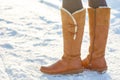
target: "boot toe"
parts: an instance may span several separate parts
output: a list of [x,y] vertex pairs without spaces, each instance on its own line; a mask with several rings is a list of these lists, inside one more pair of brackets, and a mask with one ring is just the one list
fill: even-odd
[[48,68],[44,66],[41,66],[40,71],[44,73],[47,73],[48,72]]
[[54,69],[54,66],[52,66],[44,67],[46,66],[41,66],[40,71],[46,74],[56,74],[57,71],[55,67]]

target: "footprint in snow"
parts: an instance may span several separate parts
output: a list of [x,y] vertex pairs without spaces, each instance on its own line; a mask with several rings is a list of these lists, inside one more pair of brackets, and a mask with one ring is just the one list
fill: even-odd
[[10,49],[14,49],[12,45],[7,43],[6,44],[0,45],[2,48]]
[[57,22],[53,21],[47,19],[43,16],[38,17],[41,19],[39,20],[41,20],[48,24],[55,23]]
[[18,34],[18,33],[14,30],[7,28],[7,34],[10,36],[14,36]]

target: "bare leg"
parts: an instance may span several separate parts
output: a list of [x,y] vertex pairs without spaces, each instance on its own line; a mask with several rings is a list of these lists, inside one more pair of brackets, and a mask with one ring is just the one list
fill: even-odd
[[66,9],[71,13],[72,13],[83,8],[83,6],[81,0],[63,0],[63,2],[62,7]]
[[89,0],[89,6],[93,8],[98,8],[100,6],[107,6],[106,0]]

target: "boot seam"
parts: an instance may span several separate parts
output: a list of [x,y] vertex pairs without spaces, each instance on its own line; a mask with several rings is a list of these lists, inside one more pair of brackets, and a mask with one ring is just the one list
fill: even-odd
[[93,41],[92,52],[91,51],[90,56],[89,67],[90,67],[93,65],[91,64],[94,51],[95,42],[96,34],[96,9],[94,9],[94,34]]

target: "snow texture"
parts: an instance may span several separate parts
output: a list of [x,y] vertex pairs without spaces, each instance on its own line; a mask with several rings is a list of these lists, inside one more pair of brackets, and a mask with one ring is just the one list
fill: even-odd
[[[119,80],[120,70],[120,44],[119,46],[120,40],[120,10],[119,5],[120,1],[118,0],[107,0],[108,3],[111,8],[111,21],[109,33],[109,36],[106,49],[106,57],[105,55],[108,65],[108,70],[105,74],[100,74],[94,71],[91,71],[87,70],[82,73],[69,75],[52,75],[44,74],[39,71],[41,65],[49,65],[55,62],[60,59],[63,53],[63,48],[61,22],[60,14],[61,0],[0,0],[0,80]],[[88,51],[89,43],[88,18],[86,18],[85,32],[84,35],[82,46],[82,56],[81,54],[82,60],[87,55]],[[83,1],[85,7],[87,7],[87,0]]]

